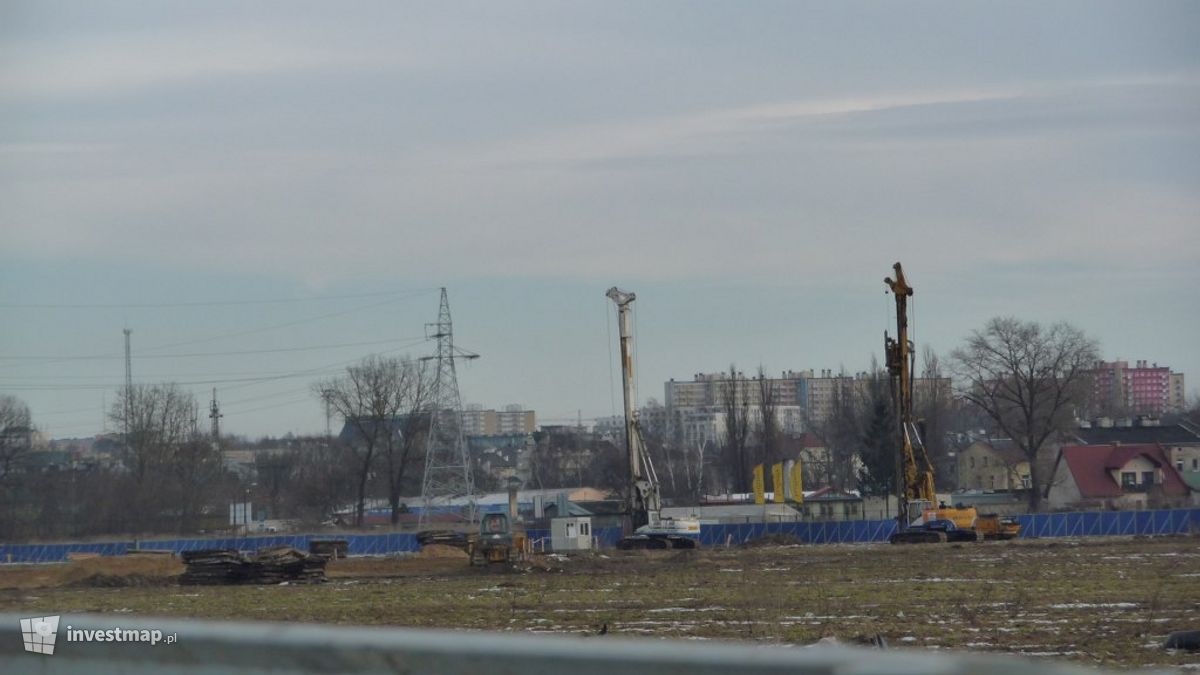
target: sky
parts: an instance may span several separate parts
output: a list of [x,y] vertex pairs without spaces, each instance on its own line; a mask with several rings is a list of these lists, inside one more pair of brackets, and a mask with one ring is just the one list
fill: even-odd
[[635,292],[638,398],[663,398],[663,381],[721,370],[867,369],[894,317],[882,280],[900,260],[915,290],[915,340],[945,355],[993,316],[1073,323],[1098,340],[1105,358],[1158,362],[1186,374],[1189,393],[1200,389],[1200,6],[1192,2],[445,2],[0,2],[0,389],[29,403],[35,424],[53,437],[87,436],[112,428],[104,416],[124,378],[123,329],[130,329],[135,383],[178,382],[206,406],[216,388],[225,432],[252,437],[323,432],[327,421],[312,388],[368,354],[431,355],[424,325],[437,319],[439,288],[448,288],[457,345],[482,357],[458,366],[462,399],[488,408],[521,403],[547,424],[612,415],[621,409],[614,306],[603,294],[613,284]]

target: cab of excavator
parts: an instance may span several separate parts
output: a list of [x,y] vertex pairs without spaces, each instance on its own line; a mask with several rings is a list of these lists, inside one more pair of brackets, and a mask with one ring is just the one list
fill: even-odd
[[480,532],[481,536],[505,535],[509,534],[509,522],[507,514],[501,513],[490,513],[483,516],[480,522]]

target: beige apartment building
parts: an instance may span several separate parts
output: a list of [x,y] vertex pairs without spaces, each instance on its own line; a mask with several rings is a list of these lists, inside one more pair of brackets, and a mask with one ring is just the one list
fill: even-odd
[[504,410],[484,409],[478,405],[468,406],[463,412],[463,422],[464,436],[487,436],[531,433],[536,430],[536,416],[534,410],[524,410],[522,405],[506,405]]
[[[727,372],[695,375],[692,381],[669,380],[665,385],[665,402],[668,413],[674,422],[683,426],[685,440],[692,442],[712,441],[718,439],[728,391],[735,387],[737,399],[748,403],[752,417],[757,415],[763,392],[767,386],[772,393],[781,428],[787,433],[797,434],[805,431],[806,424],[823,422],[833,414],[838,396],[857,398],[867,393],[871,381],[868,373],[840,374],[825,370],[784,371],[778,378],[770,378],[764,381],[740,373],[734,381]],[[948,399],[952,395],[950,378],[919,378],[914,381],[914,389],[918,399],[936,392]]]

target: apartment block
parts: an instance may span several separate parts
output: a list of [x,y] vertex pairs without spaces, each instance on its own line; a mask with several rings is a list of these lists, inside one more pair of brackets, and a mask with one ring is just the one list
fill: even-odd
[[526,410],[519,404],[506,405],[503,410],[485,409],[478,405],[467,406],[463,413],[464,436],[493,436],[531,433],[536,430],[536,415],[534,410]]
[[[744,401],[748,404],[752,415],[756,414],[764,392],[771,391],[781,427],[788,433],[803,433],[805,423],[819,423],[829,419],[840,402],[855,400],[867,393],[871,380],[868,373],[845,374],[827,370],[784,371],[779,377],[761,380],[739,374],[735,379],[727,373],[696,374],[691,382],[671,380],[664,384],[666,406],[673,421],[695,429],[697,437],[709,435],[701,432],[702,428],[716,424],[718,416],[723,416],[729,394],[733,392],[739,404]],[[948,398],[952,395],[950,378],[919,378],[913,381],[917,399],[936,393]]]
[[1185,386],[1183,373],[1172,373],[1169,367],[1141,360],[1135,362],[1132,367],[1126,360],[1109,362],[1098,362],[1093,370],[1093,405],[1095,413],[1114,416],[1129,415],[1156,415],[1183,410],[1185,406]]

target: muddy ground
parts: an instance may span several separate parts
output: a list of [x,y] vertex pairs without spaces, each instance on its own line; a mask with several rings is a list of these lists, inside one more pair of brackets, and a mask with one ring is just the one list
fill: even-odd
[[780,545],[678,552],[607,552],[574,557],[540,556],[511,569],[500,566],[473,569],[457,550],[440,550],[408,557],[341,560],[329,564],[329,583],[312,586],[196,587],[175,584],[182,567],[176,560],[94,559],[58,565],[0,566],[0,610],[30,615],[111,612],[243,620],[250,619],[536,632],[737,640],[802,645],[830,636],[851,643],[882,635],[890,648],[948,649],[1022,654],[1116,667],[1153,665],[1200,668],[1200,654],[1166,652],[1159,648],[1168,631],[1200,628],[1200,537],[1024,541],[896,547],[885,545]]

